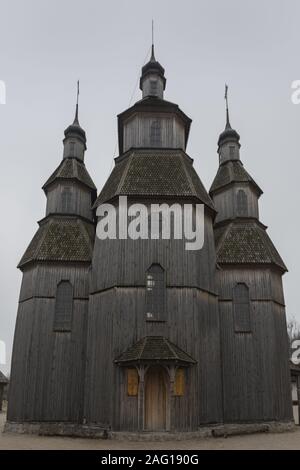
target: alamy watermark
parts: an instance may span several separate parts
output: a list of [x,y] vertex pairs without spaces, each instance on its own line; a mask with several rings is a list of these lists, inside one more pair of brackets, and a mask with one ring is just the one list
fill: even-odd
[[291,352],[292,350],[291,357],[291,362],[295,365],[299,365],[300,363],[300,339],[296,339],[291,342],[290,346]]
[[103,240],[108,239],[125,239],[129,238],[133,240],[141,239],[145,240],[149,239],[154,240],[161,239],[165,240],[170,239],[180,240],[181,239],[185,240],[185,250],[201,250],[204,244],[204,204],[183,204],[175,203],[169,206],[167,203],[146,205],[139,203],[128,205],[127,196],[119,196],[119,205],[103,204],[98,207],[96,212],[98,219],[97,228],[96,232],[99,239]]
[[6,104],[6,85],[4,81],[2,80],[0,80],[0,104]]
[[4,341],[0,340],[0,365],[6,365],[6,346]]

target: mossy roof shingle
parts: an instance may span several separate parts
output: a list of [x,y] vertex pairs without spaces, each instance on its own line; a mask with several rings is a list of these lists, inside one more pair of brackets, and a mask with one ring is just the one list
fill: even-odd
[[117,196],[123,195],[132,196],[159,196],[174,197],[178,196],[195,198],[209,207],[213,210],[215,210],[213,203],[195,170],[192,164],[192,160],[181,150],[159,149],[134,150],[123,159],[117,162],[112,172],[94,204],[95,207]]
[[231,183],[236,182],[249,182],[255,187],[259,194],[262,194],[262,190],[260,188],[257,184],[245,169],[241,161],[239,160],[232,160],[226,162],[219,166],[217,173],[210,189],[210,194],[218,190]]
[[278,266],[285,272],[287,269],[283,261],[264,228],[255,220],[250,219],[242,221],[232,221],[225,225],[215,228],[215,235],[217,258],[217,262],[221,264],[274,264]]
[[91,189],[96,191],[96,187],[93,182],[85,166],[84,162],[81,162],[74,158],[67,158],[62,160],[60,164],[46,182],[43,187],[44,190],[57,179],[75,179],[77,180]]
[[18,267],[22,267],[27,263],[34,261],[73,261],[84,262],[91,261],[94,238],[94,229],[93,225],[76,218],[54,218],[49,219],[42,223],[33,238],[21,260]]

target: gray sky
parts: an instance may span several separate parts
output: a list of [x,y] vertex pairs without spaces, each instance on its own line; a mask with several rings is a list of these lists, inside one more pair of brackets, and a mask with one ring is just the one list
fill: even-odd
[[[269,234],[290,270],[284,279],[287,314],[296,316],[300,322],[300,300],[297,282],[300,277],[300,259],[298,246],[299,158],[300,107],[291,103],[291,81],[300,79],[299,38],[300,1],[294,0],[225,0],[151,0],[102,1],[98,0],[0,0],[0,79],[5,81],[7,89],[7,105],[0,105],[0,140],[1,174],[0,199],[2,220],[0,237],[1,255],[0,284],[1,288],[0,339],[7,343],[8,363],[10,358],[21,276],[15,267],[37,228],[36,222],[44,216],[46,198],[40,188],[61,161],[63,130],[73,121],[77,79],[80,78],[80,122],[87,134],[88,146],[85,163],[99,191],[110,173],[117,135],[116,115],[127,107],[151,43],[151,18],[155,20],[156,57],[166,69],[167,85],[165,98],[178,104],[193,120],[187,153],[195,159],[195,167],[208,190],[217,170],[218,161],[216,152],[218,135],[224,129],[224,82],[229,84],[231,124],[241,135],[241,158],[246,168],[265,192],[260,201],[260,220],[269,226]],[[134,101],[140,98],[140,91],[136,89]],[[9,366],[0,366],[5,373]]]

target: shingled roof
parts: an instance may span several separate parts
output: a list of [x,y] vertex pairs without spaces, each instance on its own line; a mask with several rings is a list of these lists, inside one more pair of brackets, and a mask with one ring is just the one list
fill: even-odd
[[96,188],[83,162],[81,162],[74,158],[65,158],[46,182],[43,187],[44,190],[47,190],[47,187],[57,179],[75,179],[96,192]]
[[214,229],[217,255],[217,262],[221,264],[274,264],[284,271],[288,271],[283,261],[272,242],[263,226],[253,219],[247,220],[239,220],[231,221],[227,224]]
[[4,374],[0,371],[0,384],[7,384],[8,382],[8,380]]
[[224,163],[219,166],[218,171],[210,189],[210,194],[218,190],[231,183],[236,182],[249,182],[255,187],[259,194],[263,194],[261,189],[245,169],[241,161],[239,160],[231,160]]
[[197,363],[192,357],[166,338],[162,336],[146,336],[131,346],[114,361],[119,364],[126,364],[131,363],[159,361],[168,362],[177,362],[184,363],[187,365]]
[[117,196],[123,195],[132,196],[142,196],[146,197],[150,196],[171,197],[177,196],[195,198],[215,211],[214,205],[196,172],[192,164],[192,160],[181,150],[159,149],[149,149],[145,150],[133,150],[124,158],[117,162],[111,174],[96,201],[94,207],[110,200]]
[[93,225],[82,220],[74,218],[58,217],[50,218],[43,222],[34,236],[18,266],[20,269],[26,264],[33,261],[70,261],[86,262],[91,261],[92,255],[94,236],[94,229]]

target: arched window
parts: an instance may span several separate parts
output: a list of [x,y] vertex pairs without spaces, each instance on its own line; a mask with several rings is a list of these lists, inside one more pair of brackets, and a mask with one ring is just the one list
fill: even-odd
[[154,147],[160,147],[161,145],[161,123],[159,120],[155,120],[151,122],[150,131],[150,145]]
[[240,216],[247,216],[248,214],[248,199],[246,194],[245,191],[240,189],[237,194],[237,215]]
[[73,302],[73,289],[72,284],[68,281],[62,281],[57,285],[56,296],[55,308],[54,325],[54,331],[61,331],[65,332],[67,331],[71,331],[72,324]]
[[246,284],[242,283],[237,283],[234,288],[233,296],[234,312],[234,327],[236,332],[251,332],[250,309],[250,305],[249,288]]
[[162,267],[158,264],[152,264],[148,270],[146,274],[146,319],[150,321],[165,321],[165,273]]
[[71,188],[65,187],[62,192],[62,212],[72,212],[72,195]]

